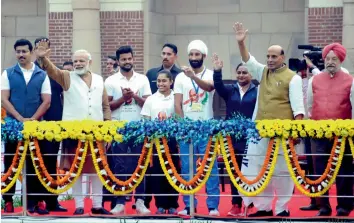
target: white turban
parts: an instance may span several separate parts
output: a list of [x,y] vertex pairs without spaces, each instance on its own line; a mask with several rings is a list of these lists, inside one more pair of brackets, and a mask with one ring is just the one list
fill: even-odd
[[191,51],[192,50],[197,50],[199,51],[203,54],[207,56],[208,52],[208,49],[206,45],[203,41],[199,40],[193,40],[193,42],[192,40],[188,46],[188,55]]

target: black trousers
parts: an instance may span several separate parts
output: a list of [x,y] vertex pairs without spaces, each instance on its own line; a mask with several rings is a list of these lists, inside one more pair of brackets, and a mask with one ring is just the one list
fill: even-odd
[[[170,196],[154,196],[155,200],[155,206],[158,208],[162,208],[166,209],[173,208],[178,208],[178,197],[179,199],[178,193],[170,184],[165,176],[145,176],[146,184],[146,194],[152,194],[156,195],[161,194],[170,194]],[[168,142],[169,149],[172,156],[172,161],[178,173],[181,172],[179,155],[178,157],[179,152],[177,143],[175,139],[170,139]],[[161,167],[159,159],[157,155],[156,149],[154,144],[153,159],[153,165],[148,169],[146,174],[163,174],[163,171]],[[145,196],[145,206],[149,208],[151,200],[152,200],[152,196]]]
[[[347,177],[344,177],[337,176],[336,181],[337,196],[353,196],[353,177],[348,177],[353,174],[353,160],[350,149],[350,146],[348,142],[346,142],[345,151],[344,155],[349,154],[349,155],[343,157],[342,163],[338,175],[347,175]],[[315,175],[322,175],[325,170],[333,144],[333,140],[323,139],[317,139],[315,140],[311,140],[313,153],[320,154],[328,154],[328,156],[314,156]],[[337,197],[337,204],[338,204],[336,208],[343,208],[347,210],[352,210],[353,206],[353,198]],[[319,202],[321,207],[331,209],[328,197],[320,197]],[[324,195],[328,195],[327,191]]]
[[[39,188],[43,188],[36,175],[29,176],[28,174],[35,174],[34,167],[32,163],[32,160],[29,153],[29,148],[27,153],[26,160],[26,178],[27,194],[40,193],[43,191]],[[27,195],[27,208],[29,208],[34,206],[39,202],[37,201],[42,201],[42,197],[40,197],[37,195]],[[17,141],[15,142],[6,142],[5,145],[5,154],[15,154],[17,147],[18,143]],[[11,189],[6,193],[3,194],[3,198],[6,204],[8,202],[13,202],[12,198],[15,192],[16,188],[16,182]],[[5,170],[6,172],[11,165],[13,160],[14,155],[5,155],[4,158],[4,162]],[[24,191],[22,191],[22,194],[24,194]]]
[[[45,140],[40,140],[39,143],[40,149],[45,166],[49,174],[55,179],[57,178],[55,174],[57,173],[57,161],[58,153],[60,146],[60,142],[52,141],[52,142]],[[52,194],[45,189],[41,184],[39,190],[45,195],[39,197],[40,200],[44,200],[46,202],[47,208],[52,209],[54,209],[58,204],[58,195],[56,195]],[[51,156],[46,156],[46,155],[50,155]]]
[[[243,158],[243,156],[245,152],[246,145],[246,141],[244,140],[237,141],[234,139],[233,138],[232,142],[236,156],[236,161],[240,169],[241,169]],[[232,200],[232,205],[237,205],[240,207],[242,207],[242,198],[239,193],[237,189],[233,184],[234,183],[230,183],[231,188]]]

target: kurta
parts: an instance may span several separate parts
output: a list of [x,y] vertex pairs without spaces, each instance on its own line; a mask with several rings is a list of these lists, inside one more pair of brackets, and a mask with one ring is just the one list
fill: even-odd
[[[49,77],[50,77],[63,87],[64,93],[63,121],[68,120],[83,120],[88,119],[100,121],[112,119],[107,94],[104,85],[103,78],[99,75],[91,73],[91,83],[89,83],[83,79],[76,73],[57,69],[47,58],[43,58],[43,66],[46,70]],[[68,140],[62,144],[62,154],[75,154],[77,148],[78,140]],[[96,173],[93,164],[90,151],[88,151],[83,171],[83,173]],[[60,166],[61,169],[69,169],[74,159],[74,155],[72,156],[67,156],[61,157]]]

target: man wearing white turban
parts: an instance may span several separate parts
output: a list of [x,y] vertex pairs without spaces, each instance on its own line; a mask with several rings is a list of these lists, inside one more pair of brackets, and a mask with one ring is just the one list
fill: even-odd
[[[181,117],[186,117],[195,120],[205,120],[213,118],[213,98],[214,94],[213,71],[210,70],[203,66],[204,59],[207,57],[208,49],[204,42],[200,40],[194,40],[189,44],[188,48],[189,62],[191,67],[183,66],[181,67],[182,71],[176,78],[174,87],[175,99],[175,113]],[[217,168],[217,161],[212,168],[211,175],[206,184],[206,193],[208,194],[207,203],[210,216],[219,216],[218,208],[220,191],[219,186],[219,180]],[[189,143],[179,141],[182,167],[181,171],[185,179],[189,181]],[[208,143],[208,139],[203,139],[198,142],[192,142],[194,150],[193,154],[204,154]],[[189,196],[183,196],[183,200],[186,208],[178,213],[180,215],[190,215],[190,203]],[[197,207],[197,200],[194,198],[194,206]],[[194,155],[194,165],[198,157]]]

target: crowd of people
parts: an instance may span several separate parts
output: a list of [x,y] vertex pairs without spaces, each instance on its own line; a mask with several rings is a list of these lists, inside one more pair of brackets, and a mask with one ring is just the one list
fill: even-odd
[[[234,30],[242,60],[235,70],[237,80],[232,84],[224,84],[222,76],[223,62],[216,53],[212,55],[213,69],[208,69],[205,65],[205,61],[210,56],[207,45],[202,40],[192,40],[187,47],[189,66],[178,67],[176,63],[178,52],[177,46],[171,43],[163,44],[161,53],[162,65],[151,69],[144,75],[134,71],[134,52],[132,46],[119,46],[115,55],[107,58],[107,74],[101,75],[93,73],[90,68],[93,61],[89,52],[85,50],[78,50],[73,53],[72,60],[64,63],[60,69],[50,61],[50,39],[42,37],[35,40],[34,45],[27,39],[16,40],[14,47],[17,61],[15,65],[4,70],[1,83],[1,103],[8,115],[21,122],[36,120],[41,121],[78,120],[89,119],[101,121],[106,120],[119,120],[134,121],[142,119],[156,119],[163,120],[177,116],[194,120],[206,120],[214,118],[213,105],[214,92],[217,92],[226,104],[226,119],[231,119],[235,113],[254,120],[279,119],[302,120],[353,119],[353,77],[344,71],[341,65],[346,56],[346,49],[337,42],[325,47],[322,54],[326,69],[319,71],[307,58],[308,68],[306,75],[299,75],[288,68],[283,48],[278,45],[271,45],[266,52],[267,64],[261,64],[248,51],[245,43],[248,32],[241,23],[235,23]],[[247,216],[252,217],[281,216],[286,217],[290,216],[289,205],[294,189],[294,184],[290,177],[278,177],[274,176],[265,190],[255,197],[242,197],[231,183],[232,207],[227,215],[238,216],[243,214],[244,210],[254,206],[258,211]],[[134,195],[136,212],[143,215],[150,214],[150,204],[153,197],[145,195],[171,194],[171,196],[155,196],[156,214],[167,214],[190,215],[191,207],[189,196],[183,195],[184,207],[178,212],[178,193],[172,187],[164,176],[157,157],[155,155],[147,173],[161,176],[146,176],[136,189]],[[102,189],[102,185],[93,167],[91,157],[88,156],[82,174],[90,174],[90,178],[93,194],[105,194],[93,197],[91,212],[95,214],[110,215],[125,215],[125,203],[133,196],[109,196],[107,191]],[[245,175],[257,175],[261,168],[267,151],[269,139],[263,138],[260,142],[247,144],[245,139],[232,141],[237,154],[244,154],[235,158]],[[123,154],[140,154],[143,146],[132,141],[106,146],[106,153],[114,156],[108,156],[110,167],[114,174],[131,176],[138,162],[138,156],[119,156]],[[51,211],[68,211],[58,203],[57,196],[49,196],[45,188],[41,185],[36,176],[27,176],[28,204],[26,208],[30,213],[47,214]],[[203,140],[192,142],[194,154],[189,154],[189,143],[170,138],[168,143],[177,171],[189,180],[189,155],[205,153],[208,141]],[[348,216],[353,207],[353,177],[337,177],[336,183],[338,196],[336,211],[337,216]],[[206,182],[207,206],[210,216],[219,216],[220,194],[217,161],[211,169],[211,175]],[[319,154],[329,154],[334,140],[322,139],[305,139],[307,151]],[[302,210],[318,210],[318,216],[329,216],[333,212],[327,196],[312,200],[310,205]],[[76,207],[74,215],[84,215],[84,194],[82,194],[82,176],[74,185],[72,190]],[[321,156],[308,160],[312,165],[312,174],[321,175],[326,167],[328,156]],[[40,147],[42,154],[58,154],[60,143],[41,140]],[[353,167],[351,156],[344,156],[339,175],[352,175]],[[61,154],[74,154],[77,146],[77,140],[63,140]],[[275,175],[289,175],[284,157],[279,155],[275,170]],[[56,174],[57,156],[44,156],[45,165],[50,174]],[[12,197],[15,187],[2,197],[5,201],[5,212],[14,212]],[[62,156],[60,160],[60,169],[69,168],[74,157]],[[5,154],[15,154],[17,142],[5,142]],[[11,164],[13,156],[5,155],[5,171]],[[34,174],[33,164],[27,160],[27,173]],[[106,201],[111,201],[111,211],[103,209]],[[198,208],[198,199],[195,198],[193,207]],[[345,154],[350,154],[349,144],[345,149]],[[37,61],[30,61],[34,53]],[[271,203],[276,199],[274,211]],[[42,192],[43,196],[31,195]],[[194,155],[194,164],[199,156]],[[255,85],[253,80],[259,81]],[[310,71],[314,74],[311,78]]]

